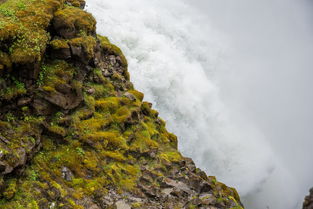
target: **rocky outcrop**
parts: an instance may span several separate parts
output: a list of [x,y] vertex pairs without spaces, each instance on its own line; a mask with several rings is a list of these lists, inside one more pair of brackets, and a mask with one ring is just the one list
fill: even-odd
[[96,22],[92,15],[84,11],[85,2],[81,0],[35,0],[31,1],[21,0],[9,0],[0,6],[0,103],[0,208],[84,208],[88,209],[113,208],[123,209],[132,208],[243,208],[236,190],[217,181],[215,177],[209,176],[195,166],[191,159],[183,157],[177,149],[177,137],[166,130],[164,121],[158,117],[158,112],[152,108],[151,103],[143,102],[143,94],[135,90],[130,80],[127,68],[127,61],[119,48],[109,42],[107,38],[95,34]]
[[313,188],[311,189],[310,190],[310,194],[305,197],[303,205],[303,209],[313,209]]

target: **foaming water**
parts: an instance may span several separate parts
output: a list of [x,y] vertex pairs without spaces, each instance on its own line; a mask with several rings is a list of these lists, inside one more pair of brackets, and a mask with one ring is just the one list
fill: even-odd
[[176,134],[179,138],[179,148],[184,154],[193,158],[197,165],[211,175],[217,176],[219,180],[236,188],[244,198],[249,208],[264,208],[268,206],[275,209],[290,208],[294,209],[295,199],[281,203],[284,197],[293,195],[283,190],[278,193],[274,190],[282,187],[287,181],[289,185],[294,184],[294,177],[288,175],[280,176],[286,172],[285,166],[277,159],[266,139],[253,123],[242,115],[237,113],[234,108],[224,103],[220,98],[218,77],[227,65],[230,48],[232,44],[227,37],[212,27],[206,18],[180,0],[118,0],[114,1],[88,0],[87,10],[93,13],[97,20],[98,33],[109,37],[111,41],[121,47],[128,60],[131,78],[136,88],[145,93],[145,100],[152,102],[162,118],[166,119],[168,129]]

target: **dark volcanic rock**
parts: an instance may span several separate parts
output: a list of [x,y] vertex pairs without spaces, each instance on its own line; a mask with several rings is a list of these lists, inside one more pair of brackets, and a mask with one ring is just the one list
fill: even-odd
[[306,195],[303,205],[303,209],[313,209],[313,188],[310,189],[310,193],[307,197]]

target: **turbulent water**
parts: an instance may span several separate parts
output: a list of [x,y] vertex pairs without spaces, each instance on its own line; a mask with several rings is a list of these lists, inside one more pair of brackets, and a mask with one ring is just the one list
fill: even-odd
[[97,20],[98,33],[109,37],[111,41],[121,47],[128,59],[131,78],[136,88],[145,93],[145,100],[152,102],[161,115],[167,122],[167,127],[179,137],[179,148],[184,154],[193,158],[197,165],[211,175],[217,176],[219,180],[237,189],[242,196],[247,208],[295,209],[301,200],[295,178],[288,169],[285,162],[281,160],[273,150],[273,146],[251,118],[247,116],[234,104],[224,100],[225,94],[221,92],[225,72],[236,75],[236,69],[231,61],[234,49],[234,44],[228,34],[217,29],[214,24],[214,18],[210,24],[209,17],[181,0],[117,0],[113,1],[95,0],[88,0],[87,10],[93,13]]

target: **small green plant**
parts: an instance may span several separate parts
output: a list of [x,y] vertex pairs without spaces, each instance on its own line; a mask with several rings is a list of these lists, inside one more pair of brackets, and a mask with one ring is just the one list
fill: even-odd
[[35,181],[38,179],[38,173],[36,171],[32,170],[30,171],[29,172],[29,179]]
[[4,16],[11,17],[15,17],[15,12],[9,9],[4,8],[0,8],[0,13],[4,15]]
[[20,1],[20,2],[17,3],[17,7],[21,10],[24,10],[26,7],[25,3]]
[[76,151],[79,155],[84,156],[85,155],[85,151],[80,147],[78,147],[77,146]]
[[36,139],[33,137],[28,137],[33,144],[37,143],[36,142]]
[[41,71],[38,78],[37,83],[38,86],[40,86],[44,83],[44,79],[48,69],[47,66],[43,65],[42,67],[41,65]]
[[0,21],[0,29],[3,29],[5,27],[6,23],[2,21]]
[[29,108],[28,106],[24,106],[20,109],[24,112],[26,112],[30,109]]
[[23,120],[26,122],[28,122],[32,119],[28,116],[25,116]]
[[19,81],[14,77],[12,77],[12,79],[17,88],[18,89],[23,90],[21,89],[25,89],[25,84]]
[[15,116],[11,113],[7,113],[5,117],[6,117],[6,121],[9,122],[14,122],[16,120]]

